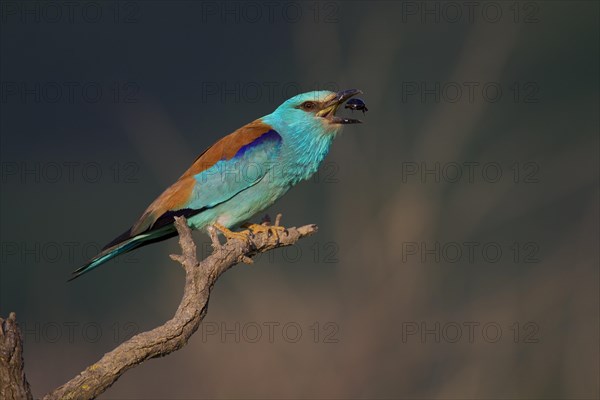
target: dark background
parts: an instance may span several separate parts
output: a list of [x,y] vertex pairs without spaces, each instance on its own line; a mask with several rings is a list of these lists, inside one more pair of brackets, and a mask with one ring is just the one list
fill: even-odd
[[[152,360],[125,374],[102,398],[435,398],[448,399],[599,398],[598,126],[599,6],[594,1],[501,2],[428,2],[378,1],[261,3],[180,1],[88,2],[2,1],[0,22],[1,234],[1,316],[15,310],[24,331],[26,370],[36,397],[63,383],[132,334],[161,324],[174,313],[182,292],[183,272],[167,255],[178,250],[174,239],[117,259],[76,282],[64,283],[70,272],[137,219],[146,206],[213,141],[271,110],[287,98],[308,90],[361,88],[369,109],[363,125],[347,127],[335,143],[319,175],[291,191],[269,211],[283,213],[285,225],[319,224],[320,233],[292,248],[261,256],[254,266],[238,266],[223,276],[216,286],[206,320],[184,349],[163,359]],[[195,233],[200,243],[209,243],[205,234]]]

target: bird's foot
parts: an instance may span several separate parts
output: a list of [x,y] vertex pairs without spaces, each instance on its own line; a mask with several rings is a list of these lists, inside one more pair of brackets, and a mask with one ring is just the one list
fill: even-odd
[[267,235],[267,237],[271,237],[275,235],[278,241],[281,234],[288,235],[288,232],[286,228],[280,225],[282,214],[278,214],[274,225],[271,225],[270,217],[266,214],[265,216],[260,224],[251,223],[247,223],[242,226],[249,231],[251,237],[254,237],[258,233],[262,233]]
[[216,223],[212,225],[220,232],[224,235],[227,240],[234,239],[236,239],[244,241],[248,241],[249,236],[251,232],[247,230],[239,232],[232,231],[224,226],[218,223]]

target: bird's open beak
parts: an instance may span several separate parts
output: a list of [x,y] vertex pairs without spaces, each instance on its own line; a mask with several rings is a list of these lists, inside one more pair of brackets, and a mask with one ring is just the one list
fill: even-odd
[[357,89],[347,89],[349,90],[344,90],[332,95],[330,99],[327,100],[323,108],[317,114],[317,116],[327,119],[329,123],[338,124],[348,124],[363,123],[360,120],[335,116],[335,113],[339,107],[339,106],[352,97],[358,94],[362,94],[363,92]]

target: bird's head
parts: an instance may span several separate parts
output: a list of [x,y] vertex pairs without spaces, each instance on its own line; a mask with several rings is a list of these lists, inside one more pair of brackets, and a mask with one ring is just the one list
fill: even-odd
[[286,130],[289,128],[293,133],[302,134],[328,135],[337,133],[342,126],[346,124],[362,123],[360,120],[336,116],[335,114],[340,105],[353,96],[363,92],[355,88],[336,92],[324,90],[322,91],[313,91],[297,95],[289,99],[279,106],[272,114],[268,116],[268,122],[281,129]]

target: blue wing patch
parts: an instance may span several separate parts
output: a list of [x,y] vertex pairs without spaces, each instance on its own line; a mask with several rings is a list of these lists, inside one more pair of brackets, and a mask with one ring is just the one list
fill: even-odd
[[194,176],[196,183],[191,198],[186,207],[196,209],[204,209],[211,208],[230,199],[239,193],[259,182],[273,166],[277,162],[282,140],[281,136],[274,130],[269,130],[250,143],[241,147],[231,159],[222,159],[209,168]]

